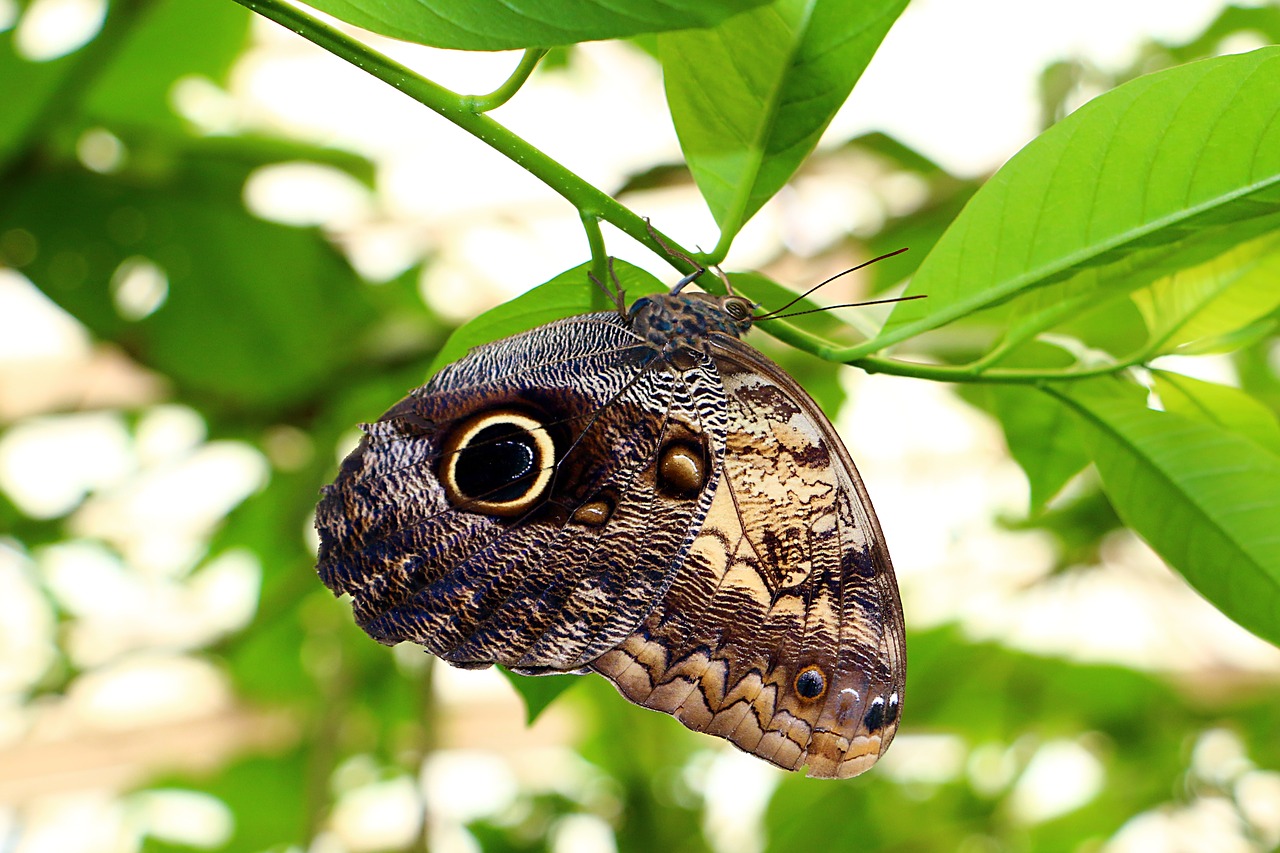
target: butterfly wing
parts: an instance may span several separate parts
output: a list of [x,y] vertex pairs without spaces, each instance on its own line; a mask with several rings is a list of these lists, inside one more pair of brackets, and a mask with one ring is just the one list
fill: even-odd
[[[578,316],[473,350],[365,428],[365,435],[321,500],[316,523],[321,537],[319,575],[335,593],[351,593],[356,620],[372,637],[388,644],[410,640],[457,666],[485,666],[496,662],[524,672],[575,671],[628,636],[663,594],[690,547],[712,497],[708,460],[693,488],[673,489],[661,466],[672,448],[702,448],[706,461],[719,453],[725,437],[716,414],[724,405],[723,394],[694,398],[615,313]],[[526,476],[508,482],[500,475],[513,465]]]
[[885,751],[896,732],[905,679],[904,625],[891,562],[865,488],[839,437],[813,400],[782,370],[752,348],[729,336],[715,335],[712,361],[726,398],[727,434],[718,485],[702,528],[665,597],[629,638],[591,664],[633,702],[672,714],[693,729],[724,737],[744,749],[788,770],[808,766],[811,777],[844,778],[865,771]]
[[571,318],[475,350],[388,411],[345,462],[317,508],[321,577],[335,593],[350,593],[358,624],[382,643],[413,641],[459,667],[503,664],[527,674],[594,668],[614,681],[623,695],[784,767],[823,777],[853,776],[873,764],[896,732],[905,668],[902,620],[891,564],[865,490],[840,440],[810,397],[778,367],[732,336],[713,332],[708,357],[670,361],[614,313]]

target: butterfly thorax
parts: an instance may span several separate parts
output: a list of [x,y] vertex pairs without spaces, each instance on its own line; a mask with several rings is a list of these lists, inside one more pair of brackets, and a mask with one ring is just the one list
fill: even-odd
[[628,316],[632,330],[668,357],[677,357],[686,352],[707,353],[713,333],[720,333],[739,338],[752,326],[752,303],[741,297],[733,295],[720,296],[697,292],[693,293],[672,293],[642,297],[633,304]]

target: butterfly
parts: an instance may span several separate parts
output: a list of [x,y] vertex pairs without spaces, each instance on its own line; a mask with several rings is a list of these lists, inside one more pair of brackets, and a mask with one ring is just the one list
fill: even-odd
[[389,645],[410,641],[457,667],[478,668],[498,663],[522,675],[597,671],[637,705],[669,713],[693,730],[715,735],[777,766],[821,778],[846,778],[867,770],[885,752],[897,730],[905,686],[905,644],[902,611],[890,556],[865,487],[839,436],[812,398],[785,371],[741,339],[757,319],[754,304],[741,296],[684,291],[687,278],[666,294],[642,297],[627,308],[619,286],[616,310],[569,317],[474,349],[370,423],[317,506],[320,578],[336,594],[350,594],[356,621],[372,638]]

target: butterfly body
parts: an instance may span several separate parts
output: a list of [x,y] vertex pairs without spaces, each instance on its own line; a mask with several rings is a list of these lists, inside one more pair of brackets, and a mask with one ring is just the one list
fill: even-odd
[[629,311],[579,315],[475,349],[371,423],[317,508],[321,578],[336,593],[351,593],[356,620],[384,644],[411,641],[457,666],[499,664],[527,674],[594,670],[606,676],[633,702],[674,715],[691,728],[720,736],[776,765],[822,777],[852,776],[873,764],[896,733],[905,671],[902,619],[892,567],[868,497],[842,443],[813,401],[787,374],[739,338],[752,326],[751,304],[740,297],[676,292],[637,300]]

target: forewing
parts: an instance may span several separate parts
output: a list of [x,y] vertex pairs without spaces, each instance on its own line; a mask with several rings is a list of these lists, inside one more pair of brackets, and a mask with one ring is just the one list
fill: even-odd
[[[637,340],[614,313],[573,318],[476,349],[400,402],[372,426],[325,493],[316,514],[321,540],[319,573],[334,593],[351,593],[356,620],[373,637],[387,644],[408,640],[459,666],[484,666],[497,662],[527,672],[575,670],[631,633],[665,590],[692,543],[711,498],[711,486],[672,500],[657,487],[654,461],[671,440],[723,444],[723,436],[709,436],[698,408],[723,405],[723,401],[693,401],[647,345]],[[555,461],[545,497],[520,514],[506,518],[451,501],[440,479],[451,435],[470,419],[505,410],[531,414],[554,440]]]

